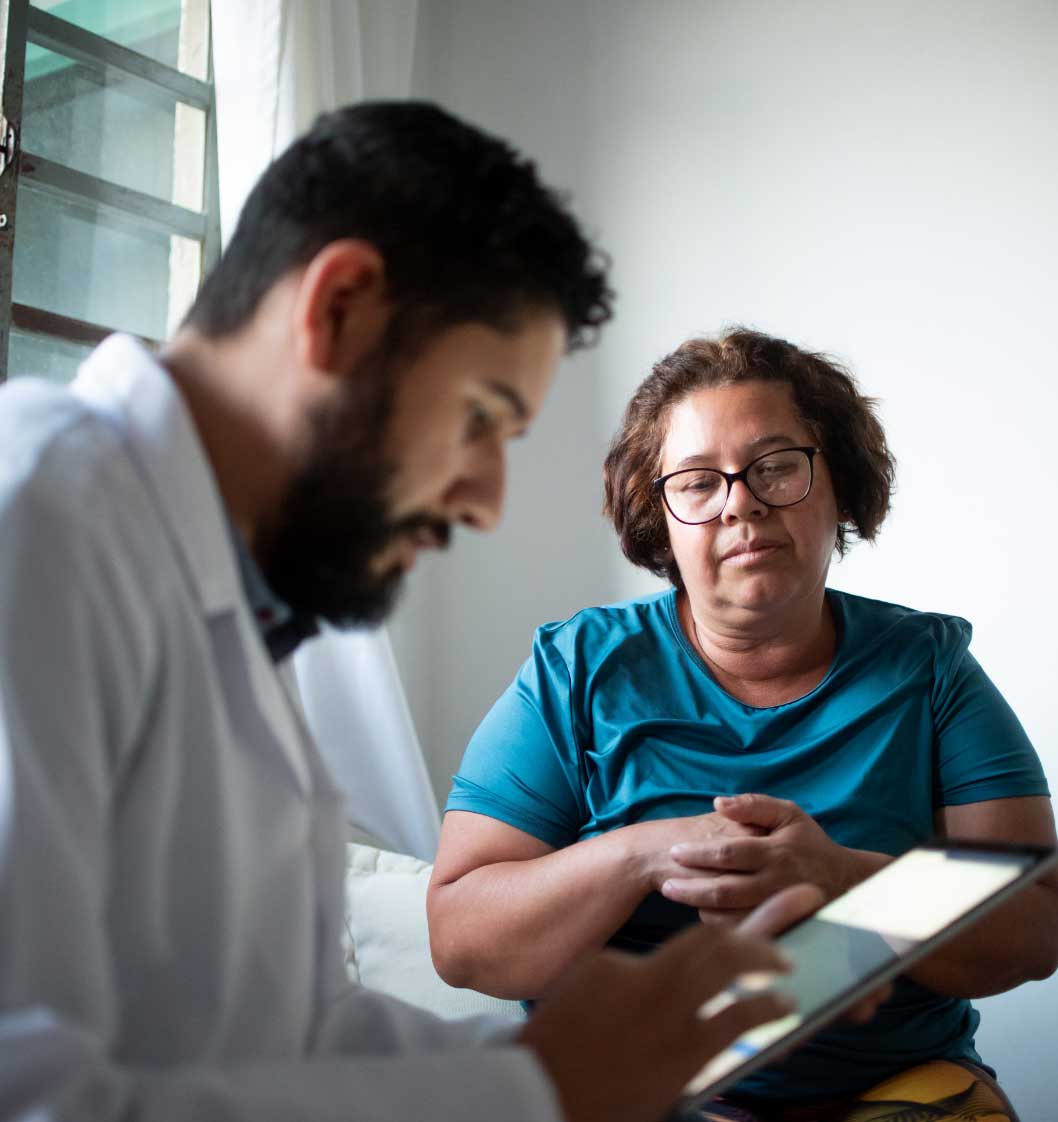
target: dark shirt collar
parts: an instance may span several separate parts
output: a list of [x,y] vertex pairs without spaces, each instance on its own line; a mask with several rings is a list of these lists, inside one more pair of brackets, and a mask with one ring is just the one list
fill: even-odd
[[229,523],[229,527],[236,554],[241,582],[249,605],[273,662],[278,663],[290,656],[302,641],[317,635],[319,628],[314,617],[296,612],[273,592],[237,529]]

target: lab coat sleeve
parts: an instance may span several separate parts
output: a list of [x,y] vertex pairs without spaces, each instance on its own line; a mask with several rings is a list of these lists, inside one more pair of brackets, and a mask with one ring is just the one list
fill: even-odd
[[97,1037],[42,1008],[0,1012],[0,1119],[38,1122],[279,1122],[382,1122],[421,1118],[491,1122],[498,1117],[516,1122],[548,1122],[561,1118],[552,1089],[525,1050],[511,1047],[446,1049],[443,1033],[435,1041],[439,1048],[399,1054],[370,1054],[189,1067],[185,1070],[150,1071],[126,1069],[110,1061]]
[[0,484],[0,856],[0,1120],[47,1122],[304,1122],[378,1122],[419,1118],[542,1122],[560,1117],[553,1089],[527,1050],[499,1042],[482,1048],[483,1025],[452,1026],[383,996],[349,988],[336,1002],[309,1054],[163,1069],[131,1067],[115,1058],[119,1016],[106,919],[113,798],[136,766],[136,739],[156,688],[157,620],[142,607],[152,590],[132,585],[113,538],[121,529],[104,523],[82,496],[70,499],[55,486],[43,495]]

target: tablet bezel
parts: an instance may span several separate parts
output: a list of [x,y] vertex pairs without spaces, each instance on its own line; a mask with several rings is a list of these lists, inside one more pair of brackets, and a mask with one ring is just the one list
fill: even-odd
[[[683,1097],[677,1105],[675,1116],[700,1107],[752,1073],[774,1062],[829,1024],[860,1000],[925,957],[1042,875],[1058,866],[1058,848],[1042,845],[984,841],[961,838],[933,837],[913,847],[897,857],[884,868],[917,851],[941,850],[986,856],[990,854],[1033,858],[1033,863],[1021,871],[1015,879],[997,890],[931,936],[869,973],[785,1034],[707,1086]],[[777,937],[776,942],[781,948],[783,935],[793,931],[813,917],[807,916]]]

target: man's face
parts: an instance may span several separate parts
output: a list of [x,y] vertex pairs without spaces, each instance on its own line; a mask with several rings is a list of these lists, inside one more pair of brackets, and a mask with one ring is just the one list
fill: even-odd
[[404,363],[379,350],[346,377],[338,403],[314,417],[316,435],[309,457],[289,488],[275,523],[262,531],[258,550],[265,575],[275,592],[294,609],[342,626],[377,623],[387,615],[419,549],[446,546],[454,522],[489,530],[498,523],[504,498],[506,441],[524,431],[541,406],[565,346],[565,329],[557,316],[537,315],[511,334],[478,324],[465,324],[443,330]]

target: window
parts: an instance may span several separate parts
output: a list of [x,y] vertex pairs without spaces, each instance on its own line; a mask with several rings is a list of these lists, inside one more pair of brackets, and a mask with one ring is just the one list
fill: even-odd
[[3,69],[0,171],[0,377],[32,374],[66,382],[92,347],[113,330],[127,331],[156,344],[175,328],[219,250],[215,118],[210,69],[209,0],[2,0]]

